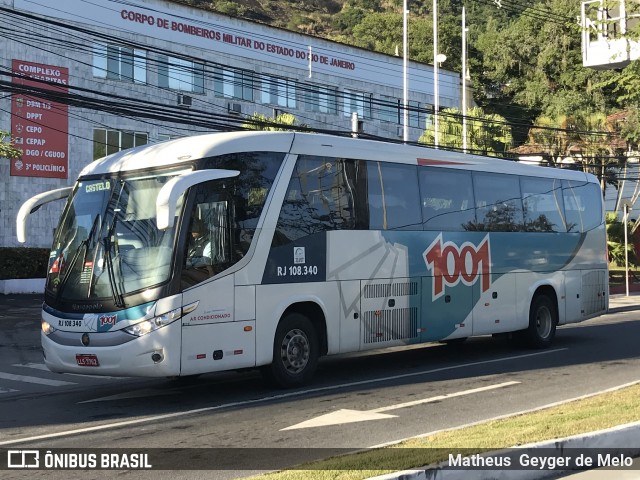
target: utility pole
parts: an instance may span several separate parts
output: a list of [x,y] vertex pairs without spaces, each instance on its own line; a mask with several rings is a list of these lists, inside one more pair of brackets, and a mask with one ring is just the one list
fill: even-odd
[[409,138],[408,126],[408,78],[407,74],[408,62],[408,35],[407,31],[408,23],[408,0],[404,0],[403,5],[403,138],[404,142],[408,142]]

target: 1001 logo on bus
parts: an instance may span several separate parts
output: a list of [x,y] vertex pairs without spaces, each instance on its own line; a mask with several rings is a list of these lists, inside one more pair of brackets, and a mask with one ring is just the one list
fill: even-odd
[[440,234],[423,253],[427,268],[433,272],[432,300],[435,300],[444,294],[445,286],[453,287],[461,281],[468,286],[472,285],[481,277],[481,289],[484,293],[490,288],[491,280],[491,264],[489,235],[486,235],[480,244],[476,246],[470,242],[466,242],[459,246],[450,241],[442,243],[442,234]]

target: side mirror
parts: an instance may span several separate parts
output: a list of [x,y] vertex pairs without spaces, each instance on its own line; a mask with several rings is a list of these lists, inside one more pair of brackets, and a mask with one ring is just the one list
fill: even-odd
[[61,199],[66,198],[71,194],[73,187],[65,187],[63,188],[41,193],[30,198],[30,199],[23,203],[18,212],[16,222],[17,234],[17,238],[20,243],[24,243],[26,240],[26,225],[27,217],[32,213],[36,211],[43,205],[50,202]]

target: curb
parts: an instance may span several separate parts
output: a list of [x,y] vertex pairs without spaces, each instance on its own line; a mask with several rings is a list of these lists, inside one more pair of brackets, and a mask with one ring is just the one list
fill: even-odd
[[[545,449],[543,456],[548,457],[552,456],[561,457],[567,455],[566,449],[607,449],[607,453],[614,455],[619,454],[624,450],[624,455],[640,456],[640,446],[628,447],[636,443],[640,433],[640,421],[628,424],[614,427],[600,431],[552,440],[484,453],[480,457],[500,456],[504,458],[511,458],[511,465],[517,465],[519,457],[524,454],[532,456],[540,455],[540,450]],[[570,469],[556,470],[550,469],[544,470],[533,468],[526,470],[507,469],[503,470],[471,469],[473,467],[450,467],[447,462],[439,464],[372,477],[368,480],[484,480],[488,478],[497,480],[502,479],[534,480],[558,478],[585,470]]]

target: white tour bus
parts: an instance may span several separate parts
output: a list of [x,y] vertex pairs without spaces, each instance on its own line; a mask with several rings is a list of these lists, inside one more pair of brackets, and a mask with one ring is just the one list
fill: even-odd
[[581,172],[523,165],[510,161],[397,144],[294,132],[233,132],[195,136],[123,151],[90,163],[81,173],[74,186],[39,194],[23,204],[17,219],[18,240],[25,242],[27,216],[46,202],[67,198],[53,243],[46,282],[41,334],[46,366],[52,371],[123,376],[177,376],[258,366],[281,386],[295,386],[310,381],[320,356],[434,341],[460,341],[471,336],[512,332],[536,348],[550,345],[558,326],[600,315],[608,309],[608,282],[603,201],[597,178]]

